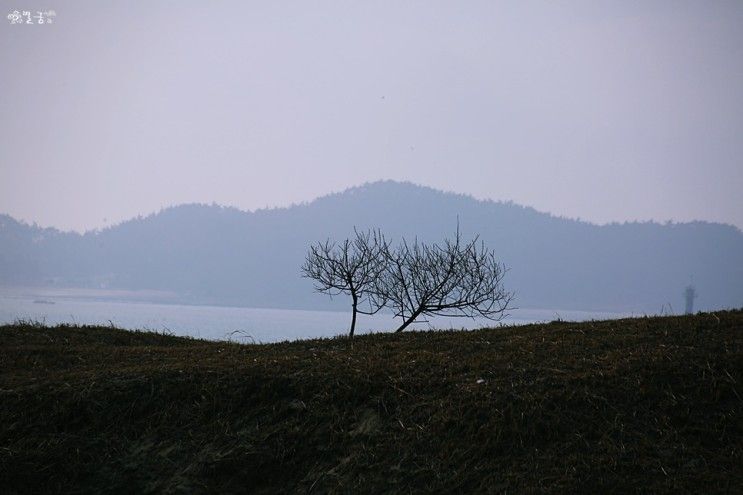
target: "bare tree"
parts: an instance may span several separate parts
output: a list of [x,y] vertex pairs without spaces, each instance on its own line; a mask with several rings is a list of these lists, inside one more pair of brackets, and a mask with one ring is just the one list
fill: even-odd
[[378,230],[361,232],[354,229],[355,237],[336,244],[328,240],[311,246],[301,269],[304,277],[315,280],[315,289],[332,297],[341,294],[349,294],[352,299],[352,317],[349,336],[353,337],[358,313],[370,315],[378,312],[385,305],[386,299],[375,292],[379,280],[385,268],[386,254],[389,248],[382,234]]
[[381,274],[372,293],[373,297],[391,307],[396,317],[402,318],[402,323],[396,332],[400,332],[421,316],[482,317],[494,320],[501,319],[514,295],[504,290],[502,283],[506,268],[496,260],[494,252],[488,249],[476,238],[463,245],[458,226],[455,240],[446,240],[442,246],[419,243],[416,239],[411,245],[405,241],[395,250],[386,249],[386,269]]

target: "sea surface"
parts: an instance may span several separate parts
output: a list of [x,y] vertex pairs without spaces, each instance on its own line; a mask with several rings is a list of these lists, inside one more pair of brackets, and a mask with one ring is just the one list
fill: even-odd
[[[162,304],[129,301],[123,302],[67,298],[43,299],[31,296],[0,294],[0,325],[21,320],[40,322],[49,326],[64,323],[77,324],[111,325],[120,328],[148,330],[214,340],[229,340],[252,343],[264,343],[322,337],[331,337],[347,333],[350,322],[351,312],[320,311]],[[515,309],[508,312],[508,316],[498,323],[483,319],[453,318],[434,318],[426,322],[417,323],[408,328],[415,330],[440,329],[471,329],[491,326],[545,322],[560,319],[570,321],[602,320],[631,316],[624,313],[545,309]],[[356,333],[385,332],[394,330],[401,322],[388,314],[378,314],[373,316],[359,315]]]

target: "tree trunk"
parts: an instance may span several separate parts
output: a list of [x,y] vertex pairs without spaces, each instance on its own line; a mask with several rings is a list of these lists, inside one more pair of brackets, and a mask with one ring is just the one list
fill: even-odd
[[355,293],[353,293],[352,296],[353,300],[352,307],[352,318],[349,336],[352,337],[354,336],[357,314],[357,304],[358,302],[357,297]]
[[416,311],[407,319],[403,322],[403,324],[394,332],[397,333],[402,332],[406,327],[413,323],[416,318],[421,314],[421,311]]

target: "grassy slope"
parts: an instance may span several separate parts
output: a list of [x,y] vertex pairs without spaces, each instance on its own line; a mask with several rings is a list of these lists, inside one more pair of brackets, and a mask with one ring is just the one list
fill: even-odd
[[491,491],[678,492],[740,492],[743,487],[743,311],[681,317],[649,318],[576,324],[564,322],[469,332],[409,333],[341,339],[256,346],[209,342],[103,328],[0,326],[0,484],[11,492],[66,491],[101,492],[186,491],[323,492]]

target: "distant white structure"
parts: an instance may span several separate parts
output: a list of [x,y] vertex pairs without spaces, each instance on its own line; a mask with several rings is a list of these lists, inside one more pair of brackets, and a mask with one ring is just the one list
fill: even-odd
[[697,296],[696,290],[692,283],[686,287],[684,292],[685,300],[685,314],[692,314],[693,310],[694,300]]

